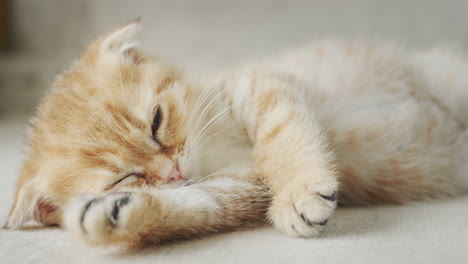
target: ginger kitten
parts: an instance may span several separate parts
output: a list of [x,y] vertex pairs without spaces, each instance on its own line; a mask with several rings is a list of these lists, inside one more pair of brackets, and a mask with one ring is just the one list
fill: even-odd
[[365,204],[381,202],[401,202],[467,193],[468,181],[466,174],[468,153],[466,126],[468,115],[468,62],[459,55],[441,50],[410,54],[395,47],[353,42],[325,41],[309,46],[266,64],[247,67],[222,76],[206,84],[192,83],[173,67],[145,54],[135,45],[134,36],[138,31],[140,23],[134,22],[106,34],[90,45],[78,61],[58,77],[39,107],[31,126],[27,155],[18,180],[14,203],[6,228],[19,228],[32,219],[44,225],[61,225],[91,244],[102,245],[143,246],[152,243],[248,227],[268,221],[286,234],[301,237],[314,237],[325,227],[337,204]]

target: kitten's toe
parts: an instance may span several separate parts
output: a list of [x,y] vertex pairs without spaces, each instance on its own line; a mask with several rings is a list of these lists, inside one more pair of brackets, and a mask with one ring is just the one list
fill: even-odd
[[71,200],[71,201],[65,209],[64,212],[63,224],[66,229],[75,232],[82,232],[83,228],[82,224],[87,213],[90,208],[99,200],[100,196],[93,193],[85,193]]
[[119,217],[119,213],[121,208],[127,204],[128,204],[129,200],[129,196],[125,196],[121,198],[119,198],[113,202],[113,206],[110,214],[109,219],[113,227],[115,227],[117,224]]
[[110,193],[104,196],[88,195],[79,197],[72,202],[65,213],[65,227],[69,230],[83,238],[90,243],[97,244],[108,243],[109,240],[114,239],[125,234],[128,230],[127,225],[127,221],[131,212],[138,204],[138,196],[131,193]]
[[321,194],[319,193],[320,196],[324,199],[329,201],[334,202],[337,200],[337,193],[336,191],[332,191],[334,192],[330,195]]
[[330,217],[336,208],[337,200],[336,190],[332,189],[331,190],[318,192],[300,191],[295,192],[291,191],[281,193],[275,197],[269,211],[269,216],[274,226],[280,230],[291,236],[307,238],[317,236],[327,224]]

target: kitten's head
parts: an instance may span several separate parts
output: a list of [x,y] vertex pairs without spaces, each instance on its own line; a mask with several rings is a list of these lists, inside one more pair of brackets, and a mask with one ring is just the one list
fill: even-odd
[[139,22],[134,22],[106,34],[90,45],[78,61],[67,71],[59,75],[52,88],[39,107],[37,114],[32,123],[26,159],[19,177],[15,197],[15,202],[6,226],[16,228],[31,220],[36,220],[43,224],[61,224],[61,209],[69,199],[83,192],[99,192],[119,190],[123,187],[154,186],[181,181],[181,177],[187,178],[198,170],[191,164],[197,164],[193,155],[189,159],[186,153],[187,145],[186,141],[191,115],[195,102],[199,95],[196,89],[188,85],[177,71],[154,58],[144,55],[136,46],[133,38],[139,28]]

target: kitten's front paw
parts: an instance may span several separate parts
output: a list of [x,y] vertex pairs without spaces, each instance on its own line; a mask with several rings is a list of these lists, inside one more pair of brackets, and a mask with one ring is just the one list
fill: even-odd
[[67,229],[83,238],[88,242],[92,244],[112,244],[125,237],[132,234],[133,230],[131,221],[130,220],[134,214],[134,211],[142,205],[142,198],[138,193],[120,192],[115,192],[102,196],[98,196],[94,194],[88,194],[82,195],[73,200],[65,212],[64,224]]
[[303,237],[307,238],[317,236],[327,223],[337,204],[337,183],[334,179],[333,181],[323,186],[315,188],[309,185],[304,188],[295,188],[287,189],[274,197],[272,204],[269,210],[269,216],[274,226],[278,229],[289,235],[297,237]]

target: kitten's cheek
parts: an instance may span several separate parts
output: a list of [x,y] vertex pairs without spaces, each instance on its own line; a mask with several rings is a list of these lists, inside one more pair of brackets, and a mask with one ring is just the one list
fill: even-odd
[[186,181],[192,178],[193,175],[191,171],[186,171],[188,172],[183,173],[185,172],[182,172],[184,176],[184,180]]
[[190,167],[186,165],[181,165],[180,168],[180,172],[183,176],[183,180],[185,181],[191,179],[193,174],[193,170],[187,167]]

